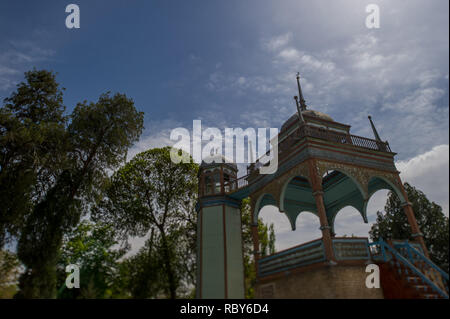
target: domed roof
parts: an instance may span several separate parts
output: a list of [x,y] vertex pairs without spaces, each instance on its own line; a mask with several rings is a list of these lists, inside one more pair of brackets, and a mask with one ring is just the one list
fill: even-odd
[[238,169],[236,164],[228,159],[224,156],[220,154],[217,154],[213,156],[208,156],[207,158],[203,159],[200,168],[203,168],[216,165],[224,164],[228,166],[237,171]]
[[334,121],[329,115],[322,112],[313,110],[311,109],[307,109],[302,112],[302,114],[309,116],[316,117],[325,120],[330,121]]
[[284,131],[289,126],[296,121],[298,121],[298,113],[293,114],[285,123],[284,121],[284,123],[281,127],[281,131]]
[[[325,120],[330,121],[334,121],[330,116],[322,112],[309,109],[302,111],[302,114],[307,116],[314,117]],[[281,127],[281,131],[285,130],[288,127],[293,123],[298,120],[298,113],[294,113]]]

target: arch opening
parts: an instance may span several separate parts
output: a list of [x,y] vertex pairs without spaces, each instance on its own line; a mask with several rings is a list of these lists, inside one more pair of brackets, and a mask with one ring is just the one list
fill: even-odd
[[[350,207],[357,211],[362,218],[364,224],[368,222],[365,208],[366,204],[365,193],[362,187],[357,180],[347,173],[340,170],[332,170],[326,172],[323,177],[322,182],[322,186],[324,193],[324,201],[328,222],[332,229],[332,233],[335,233],[335,229],[334,224],[337,214],[346,207]],[[360,222],[359,218],[356,219]]]
[[370,229],[370,225],[366,221],[362,215],[360,211],[350,204],[339,209],[333,217],[332,224],[332,230],[333,236],[338,237],[367,237]]
[[280,196],[280,211],[284,212],[291,222],[291,226],[292,230],[296,230],[296,223],[297,217],[301,212],[306,211],[317,213],[317,210],[315,200],[313,196],[311,185],[306,177],[299,175],[294,175],[285,182],[282,188]]
[[406,202],[405,198],[401,190],[393,183],[387,179],[383,177],[379,176],[374,176],[370,178],[368,185],[368,198],[370,198],[373,194],[379,190],[388,190],[394,192],[399,198],[402,203]]
[[274,206],[278,212],[278,210],[277,203],[275,199],[272,194],[267,193],[263,193],[265,194],[260,195],[255,204],[253,215],[253,222],[256,223],[260,214],[261,210],[266,206]]

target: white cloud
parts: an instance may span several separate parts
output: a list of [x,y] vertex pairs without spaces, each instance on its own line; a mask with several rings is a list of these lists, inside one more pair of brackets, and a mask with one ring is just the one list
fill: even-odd
[[402,182],[407,182],[424,192],[428,199],[434,201],[442,207],[444,212],[448,217],[449,213],[449,145],[440,145],[432,148],[432,150],[406,161],[401,161],[396,164],[397,168],[401,173]]
[[241,76],[241,78],[240,76],[237,80],[237,84],[242,85],[246,83],[246,78]]
[[[417,90],[400,100],[393,103],[386,103],[382,108],[382,110],[393,110],[402,112],[414,113],[418,113],[422,115],[432,114],[431,113],[436,107],[436,101],[446,94],[444,90],[432,87],[427,87],[425,88],[421,88]],[[427,80],[421,80],[425,82]]]
[[42,61],[46,61],[56,53],[53,50],[40,48],[36,43],[29,41],[12,41],[8,43],[8,49],[0,48],[0,91],[5,91],[9,90],[17,84],[21,80],[19,75],[26,71],[29,67],[33,66]]
[[283,50],[277,55],[286,61],[289,62],[291,62],[300,58],[301,55],[299,51],[293,48],[288,48]]
[[170,140],[170,134],[171,130],[182,126],[179,122],[172,120],[167,119],[162,121],[152,121],[146,124],[148,128],[146,132],[135,145],[128,150],[127,161],[131,160],[133,157],[139,153],[153,148],[169,146],[173,145],[175,142]]
[[275,51],[287,45],[290,41],[292,37],[292,33],[288,31],[288,33],[277,36],[272,37],[268,39],[264,39],[263,42],[263,47],[268,50],[271,51]]
[[[432,200],[443,206],[444,210],[448,216],[448,133],[449,129],[448,82],[448,15],[443,13],[440,3],[415,1],[386,3],[383,17],[382,28],[375,32],[369,31],[364,27],[365,11],[360,1],[338,1],[328,5],[326,11],[321,5],[293,2],[273,7],[277,30],[293,30],[262,39],[254,54],[250,54],[252,47],[237,43],[231,48],[242,53],[242,63],[235,70],[229,62],[226,69],[213,67],[204,81],[209,89],[214,91],[214,103],[197,112],[210,122],[220,121],[219,128],[238,123],[243,127],[254,126],[279,126],[296,111],[291,97],[296,94],[295,73],[300,70],[306,102],[316,109],[328,113],[337,121],[352,125],[353,134],[371,137],[372,133],[367,120],[367,114],[373,115],[378,130],[383,139],[389,140],[392,149],[397,153],[398,165],[403,181],[408,182],[420,189]],[[306,241],[317,234],[318,222],[313,215],[302,215],[299,220],[304,220],[304,230],[297,224],[297,231],[290,232],[288,219],[278,212],[264,211],[262,215],[264,219],[273,218],[276,228],[281,232],[277,238],[277,247],[287,247]],[[370,200],[368,210],[369,224],[364,224],[358,212],[350,208],[342,210],[335,221],[338,234],[352,234],[366,236],[375,217],[375,212],[384,208],[387,191],[379,191]],[[237,103],[227,105],[219,99],[230,100],[234,98]],[[348,16],[345,22],[341,19],[344,13]],[[313,36],[310,27],[316,28]],[[243,101],[242,97],[248,97],[252,99]],[[317,26],[317,21],[324,22]],[[251,60],[245,60],[250,55]]]

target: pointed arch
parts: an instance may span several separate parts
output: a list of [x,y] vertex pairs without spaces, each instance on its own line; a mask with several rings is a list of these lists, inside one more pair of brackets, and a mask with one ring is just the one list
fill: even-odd
[[[353,175],[351,171],[346,169],[342,167],[339,167],[332,165],[328,166],[326,171],[333,171],[338,172],[348,177],[353,183],[359,191],[364,200],[368,199],[368,193],[364,184],[362,180],[356,176]],[[324,180],[324,176],[321,176],[321,181],[323,185]]]
[[295,217],[295,219],[292,224],[292,222],[291,221],[292,230],[294,231],[296,230],[296,226],[299,220],[301,215],[303,215],[302,216],[306,214],[315,216],[317,219],[318,224],[316,225],[318,226],[317,229],[321,228],[320,227],[320,221],[319,217],[317,213],[317,211],[303,210],[299,212],[298,213]]
[[260,211],[263,207],[268,205],[277,206],[277,203],[273,195],[269,193],[262,193],[256,200],[253,212],[253,223],[257,223],[258,219],[258,216]]
[[331,228],[332,233],[336,233],[335,230],[335,222],[337,215],[347,207],[349,207],[353,208],[357,211],[358,211],[362,218],[364,223],[368,224],[368,220],[366,211],[361,207],[357,207],[356,205],[350,204],[345,204],[347,205],[343,205],[331,214],[329,215],[328,219],[329,225]]
[[309,180],[306,176],[298,174],[293,174],[287,178],[285,182],[284,182],[280,192],[280,197],[279,202],[280,204],[279,208],[281,212],[285,212],[285,203],[286,195],[288,188],[288,187],[293,184],[291,182],[296,178],[300,178],[305,180],[303,181],[307,183],[307,189],[308,187],[311,192],[311,196],[312,195],[312,191],[311,184]]
[[[336,220],[340,218],[342,216],[351,215],[346,217],[351,219],[351,224],[353,221],[358,222],[356,215],[359,214],[363,220],[366,225],[367,223],[367,225],[363,227],[369,227],[367,219],[367,217],[364,217],[360,209],[359,209],[353,205],[346,205],[342,207],[334,214],[334,215],[330,224],[333,234],[338,236],[342,236],[344,234],[337,234],[336,229]],[[345,226],[348,225],[348,221],[346,221]],[[341,229],[343,222],[337,224],[341,224]],[[346,235],[350,235],[352,234],[348,234]],[[364,235],[362,236],[366,236],[368,235]],[[336,217],[340,216],[339,218]]]
[[301,212],[306,211],[317,213],[317,210],[310,183],[308,177],[295,172],[284,181],[280,193],[280,211],[286,214],[291,224],[292,231],[296,229],[296,221],[298,216]]
[[298,238],[299,242],[308,242],[316,239],[322,237],[322,234],[320,228],[320,219],[316,212],[312,212],[306,210],[299,213],[295,221],[295,230],[294,234],[296,234],[296,238]]
[[368,197],[366,201],[364,207],[365,212],[367,209],[368,202],[370,199],[377,191],[385,189],[393,192],[398,196],[402,204],[406,203],[407,202],[403,194],[403,193],[396,183],[385,177],[380,175],[374,175],[370,177],[368,184]]
[[337,214],[344,208],[349,206],[355,208],[360,214],[365,224],[368,223],[366,208],[367,197],[363,187],[359,181],[351,174],[349,174],[347,170],[341,168],[337,168],[323,178],[322,185],[324,192],[324,202],[327,214],[328,223],[334,233],[334,224]]

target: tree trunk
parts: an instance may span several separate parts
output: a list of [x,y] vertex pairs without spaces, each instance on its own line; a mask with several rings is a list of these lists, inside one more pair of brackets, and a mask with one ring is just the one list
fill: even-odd
[[175,278],[172,267],[171,262],[170,253],[164,229],[161,229],[162,242],[163,246],[164,262],[166,270],[169,283],[169,289],[170,299],[176,299],[176,285]]

